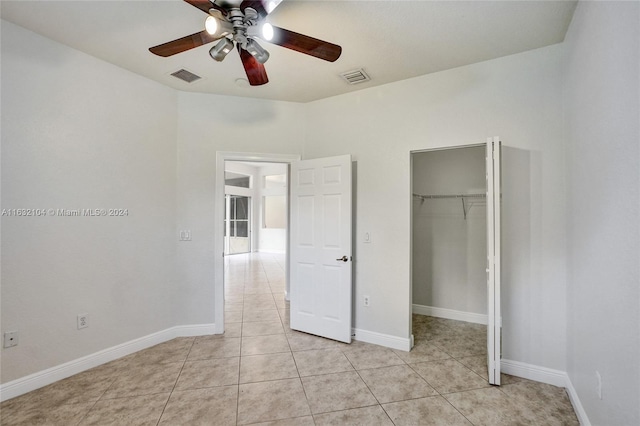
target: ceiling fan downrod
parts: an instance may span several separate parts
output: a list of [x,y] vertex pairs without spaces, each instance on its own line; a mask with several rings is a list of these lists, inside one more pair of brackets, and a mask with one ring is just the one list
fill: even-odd
[[[251,54],[259,63],[263,64],[269,59],[269,53],[263,47],[259,45],[255,39],[247,34],[247,28],[257,24],[258,14],[255,9],[248,7],[243,11],[239,8],[232,8],[228,10],[226,20],[232,25],[233,29],[232,38],[240,48],[245,50]],[[210,54],[212,58],[221,62],[232,47],[230,41],[225,37],[210,50]],[[214,19],[219,19],[216,15]]]

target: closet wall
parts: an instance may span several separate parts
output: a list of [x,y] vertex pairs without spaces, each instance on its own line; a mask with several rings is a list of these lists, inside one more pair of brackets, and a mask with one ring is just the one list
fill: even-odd
[[[423,199],[413,196],[413,207],[412,281],[414,313],[438,312],[436,308],[457,311],[464,317],[464,313],[486,315],[486,283],[485,279],[486,249],[486,203],[484,198],[465,198],[466,219],[461,198],[443,198]],[[412,188],[414,194],[427,195],[481,194],[486,193],[485,168],[485,148],[480,146],[416,153],[412,154]],[[470,321],[480,321],[480,315],[471,315]]]

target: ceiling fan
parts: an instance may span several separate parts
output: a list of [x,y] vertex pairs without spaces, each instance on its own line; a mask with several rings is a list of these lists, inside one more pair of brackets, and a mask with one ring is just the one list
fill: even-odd
[[270,54],[256,41],[259,39],[331,62],[337,60],[341,54],[342,48],[338,45],[274,26],[263,21],[282,0],[183,0],[208,14],[205,23],[205,30],[150,48],[150,52],[163,57],[168,57],[218,40],[208,53],[215,61],[222,61],[236,45],[250,85],[255,86],[266,84],[268,79],[264,65]]

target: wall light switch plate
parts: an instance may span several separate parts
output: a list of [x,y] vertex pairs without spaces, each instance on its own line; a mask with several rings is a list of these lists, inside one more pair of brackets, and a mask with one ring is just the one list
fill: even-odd
[[365,232],[364,235],[363,242],[366,243],[371,243],[372,239],[371,234],[370,232]]

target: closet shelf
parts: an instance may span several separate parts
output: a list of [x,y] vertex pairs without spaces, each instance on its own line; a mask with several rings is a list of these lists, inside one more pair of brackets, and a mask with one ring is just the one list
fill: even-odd
[[[414,192],[413,197],[421,199],[421,203],[428,199],[461,199],[464,217],[466,221],[467,214],[474,205],[481,204],[485,204],[486,194],[456,194],[434,195],[429,195],[415,194]],[[477,199],[475,200],[465,202],[466,198]]]
[[424,200],[425,199],[431,199],[454,198],[486,198],[486,194],[461,194],[439,195],[427,195],[415,194],[414,192],[413,196]]

